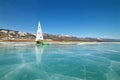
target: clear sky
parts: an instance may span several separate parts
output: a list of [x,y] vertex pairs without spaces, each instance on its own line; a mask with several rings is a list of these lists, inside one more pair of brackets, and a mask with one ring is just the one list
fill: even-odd
[[19,31],[23,31],[32,33],[36,33],[37,29],[38,21],[40,21],[42,26],[42,29],[43,33],[57,34],[74,35],[72,36],[87,37],[106,38],[115,38],[120,39],[120,0],[0,0],[0,28],[3,29],[10,29]]

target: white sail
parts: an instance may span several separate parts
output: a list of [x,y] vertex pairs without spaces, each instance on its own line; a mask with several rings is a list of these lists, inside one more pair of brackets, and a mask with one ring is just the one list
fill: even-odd
[[44,40],[43,37],[41,28],[40,21],[38,24],[38,28],[36,36],[36,41],[43,41]]

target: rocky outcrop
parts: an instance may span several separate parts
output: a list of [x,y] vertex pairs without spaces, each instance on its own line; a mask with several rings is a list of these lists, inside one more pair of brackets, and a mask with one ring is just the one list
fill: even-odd
[[0,40],[2,41],[15,40],[19,40],[17,41],[22,40],[31,40],[31,41],[35,39],[35,35],[29,33],[17,31],[4,29],[0,29]]

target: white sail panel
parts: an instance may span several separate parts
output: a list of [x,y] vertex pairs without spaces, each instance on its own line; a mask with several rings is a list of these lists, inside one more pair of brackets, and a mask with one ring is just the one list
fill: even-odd
[[43,37],[42,30],[41,29],[41,25],[39,21],[38,25],[38,29],[36,35],[36,41],[40,41],[44,40]]

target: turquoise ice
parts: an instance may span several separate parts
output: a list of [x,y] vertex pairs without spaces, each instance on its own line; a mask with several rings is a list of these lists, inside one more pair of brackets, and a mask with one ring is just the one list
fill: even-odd
[[36,44],[30,43],[0,43],[0,80],[120,80],[120,43],[100,43],[88,44],[62,45],[51,45],[48,47],[43,47],[34,45]]

